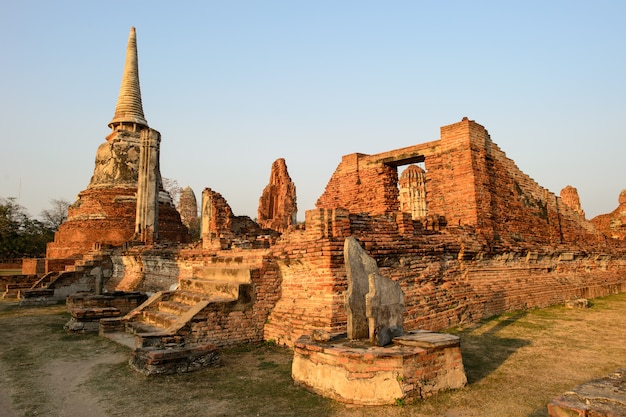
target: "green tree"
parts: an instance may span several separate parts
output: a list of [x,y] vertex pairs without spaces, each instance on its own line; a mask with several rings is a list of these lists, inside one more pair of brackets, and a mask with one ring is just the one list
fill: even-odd
[[0,198],[0,258],[7,259],[12,259],[26,257],[40,257],[45,256],[46,246],[47,242],[52,241],[54,236],[54,231],[48,227],[41,221],[31,218],[23,207],[16,202],[14,198]]

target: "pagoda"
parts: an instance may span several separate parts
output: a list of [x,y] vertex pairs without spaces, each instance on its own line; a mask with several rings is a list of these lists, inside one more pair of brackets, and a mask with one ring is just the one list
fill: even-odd
[[159,241],[189,242],[189,234],[182,222],[169,194],[164,190],[159,165],[160,143],[161,137],[159,132],[149,127],[143,112],[139,79],[136,32],[134,26],[130,31],[122,80],[114,115],[109,125],[111,132],[97,150],[93,175],[87,188],[79,193],[76,201],[68,208],[68,217],[55,234],[54,241],[48,244],[46,259],[77,259],[93,249],[104,246],[119,246],[129,242],[149,244]]

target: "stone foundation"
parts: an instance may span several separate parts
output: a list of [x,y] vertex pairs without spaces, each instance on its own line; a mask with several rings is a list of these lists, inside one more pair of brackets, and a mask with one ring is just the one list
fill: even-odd
[[218,348],[212,344],[204,344],[189,347],[179,346],[168,348],[162,348],[148,347],[136,349],[133,354],[129,362],[132,368],[146,375],[183,373],[195,371],[210,366],[216,366],[220,360]]
[[373,346],[366,342],[351,342],[343,336],[336,336],[328,342],[315,342],[308,336],[302,336],[295,342],[292,375],[295,382],[323,396],[342,402],[363,405],[376,405],[393,404],[399,400],[406,399],[411,400],[425,398],[447,389],[462,388],[467,382],[462,362],[459,337],[450,335],[427,332],[416,332],[394,339],[393,346],[383,347]]

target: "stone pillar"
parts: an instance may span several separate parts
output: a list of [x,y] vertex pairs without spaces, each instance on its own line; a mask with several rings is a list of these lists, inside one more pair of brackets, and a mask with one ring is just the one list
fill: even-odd
[[140,151],[138,175],[137,206],[136,215],[135,238],[147,244],[151,244],[158,239],[158,179],[160,135],[156,130],[150,129],[143,129],[140,134]]

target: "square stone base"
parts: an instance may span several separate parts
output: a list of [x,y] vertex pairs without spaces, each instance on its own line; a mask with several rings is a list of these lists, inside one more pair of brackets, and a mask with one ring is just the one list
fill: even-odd
[[366,405],[377,405],[392,404],[401,399],[411,400],[429,397],[442,390],[459,388],[465,386],[467,381],[462,362],[459,337],[451,335],[419,331],[394,339],[394,344],[386,347],[373,346],[365,341],[348,341],[344,335],[337,336],[326,342],[312,341],[309,336],[302,336],[295,342],[292,375],[294,381],[323,396],[347,403]]

